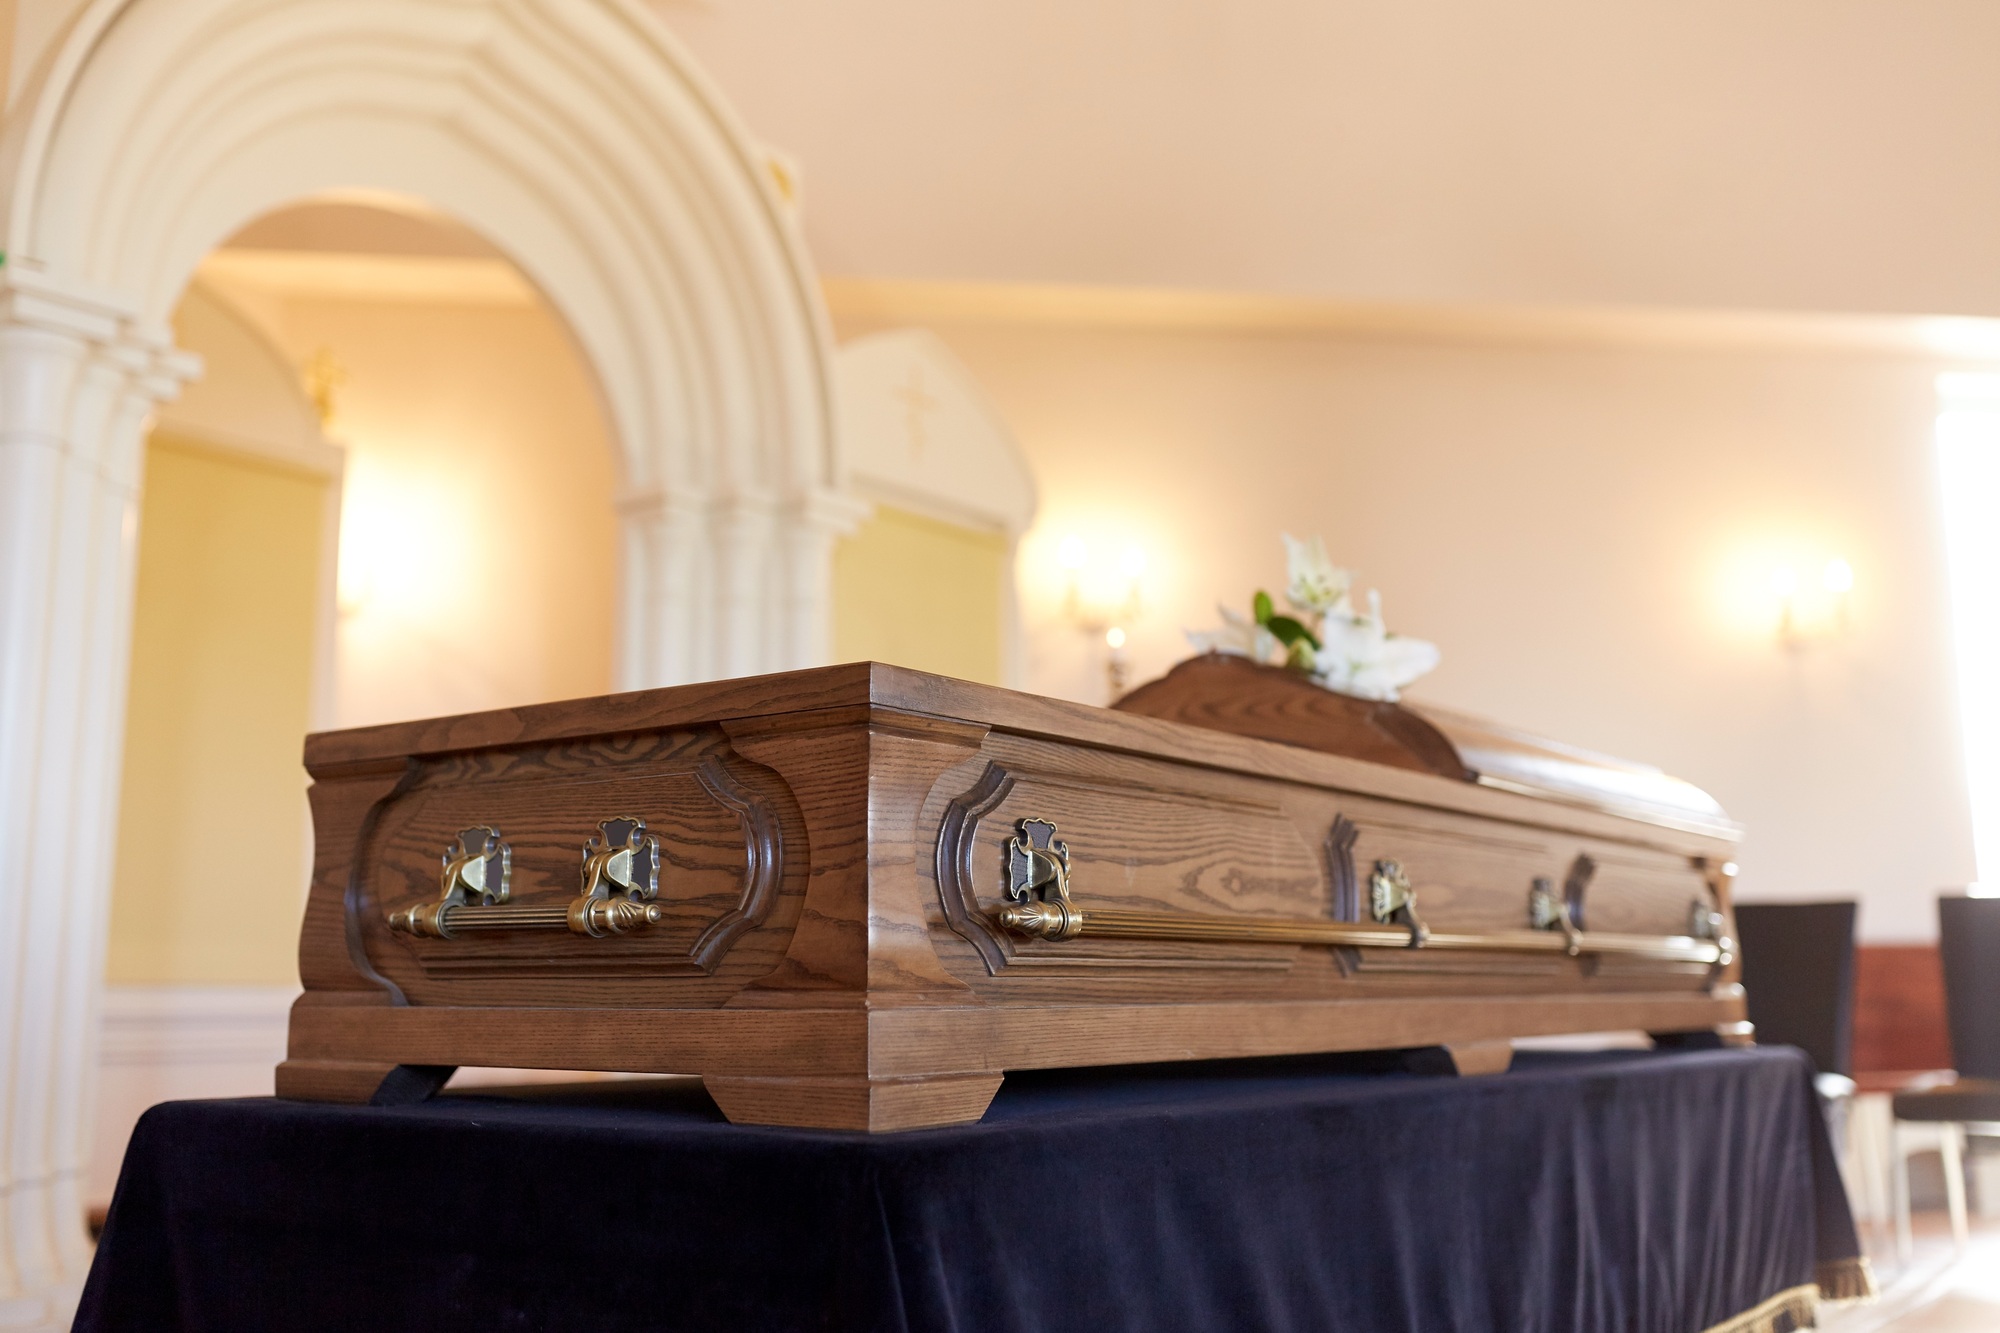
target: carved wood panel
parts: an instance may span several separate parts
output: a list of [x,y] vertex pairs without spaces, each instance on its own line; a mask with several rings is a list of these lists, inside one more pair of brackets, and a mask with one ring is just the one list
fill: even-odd
[[[431,761],[365,832],[356,871],[372,902],[350,915],[374,965],[406,991],[426,990],[436,1003],[436,984],[501,978],[704,977],[720,971],[743,936],[774,920],[785,882],[783,820],[771,774],[731,754],[719,732],[699,731],[630,736],[515,751],[491,751]],[[463,828],[484,824],[498,830],[512,852],[510,905],[564,907],[579,895],[583,849],[597,834],[599,820],[636,816],[660,842],[659,921],[648,928],[610,938],[594,938],[562,928],[466,932],[449,939],[419,938],[385,929],[384,910],[437,897],[440,854]],[[745,962],[753,972],[770,966],[767,947]]]
[[943,914],[953,930],[973,944],[989,969],[1101,969],[1175,967],[1280,970],[1289,968],[1297,948],[1165,941],[1098,940],[1055,942],[1019,939],[997,928],[990,915],[1005,899],[1006,845],[1024,818],[1055,822],[1073,860],[1074,892],[1089,905],[1286,917],[1327,912],[1328,888],[1321,857],[1307,844],[1276,797],[1265,803],[1160,788],[1153,773],[1145,783],[1016,767],[998,761],[987,764],[973,784],[948,801],[940,824],[935,871]]

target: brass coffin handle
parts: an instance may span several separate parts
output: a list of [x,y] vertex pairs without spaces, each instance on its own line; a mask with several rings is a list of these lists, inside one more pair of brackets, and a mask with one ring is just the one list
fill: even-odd
[[1371,912],[1376,922],[1383,924],[1399,924],[1408,931],[1406,946],[1412,948],[1421,947],[1428,941],[1431,932],[1417,915],[1416,895],[1399,863],[1393,860],[1378,860],[1371,876],[1369,900]]
[[1000,925],[1023,934],[1062,941],[1081,933],[1084,918],[1074,908],[1069,896],[1070,859],[1067,844],[1054,838],[1057,828],[1053,822],[1037,819],[1019,820],[1017,834],[1007,844],[1008,904],[999,910]]
[[1538,877],[1532,882],[1528,912],[1530,928],[1543,931],[1561,931],[1565,941],[1564,952],[1577,957],[1583,950],[1583,911],[1584,895],[1595,872],[1595,863],[1588,855],[1579,854],[1574,860],[1559,892],[1551,878]]
[[434,902],[415,904],[387,916],[390,929],[421,937],[452,938],[451,916],[468,908],[496,908],[508,901],[511,876],[511,849],[495,828],[489,826],[476,826],[463,830],[441,856],[440,895]]
[[662,861],[659,839],[647,832],[643,819],[627,816],[601,821],[598,832],[582,850],[581,894],[565,906],[510,903],[511,850],[496,829],[484,825],[463,831],[443,855],[439,899],[388,913],[387,923],[392,931],[424,938],[453,939],[467,931],[563,929],[596,939],[625,934],[659,923],[664,913],[656,900]]
[[1217,942],[1259,942],[1368,948],[1622,956],[1707,965],[1726,965],[1733,957],[1734,941],[1722,936],[1617,934],[1560,927],[1479,933],[1438,931],[1426,927],[1416,915],[1414,891],[1396,861],[1377,861],[1368,889],[1374,923],[1107,909],[1078,909],[1070,895],[1071,862],[1067,844],[1055,838],[1056,824],[1042,819],[1023,819],[1007,848],[1007,901],[992,914],[999,927],[1025,937],[1064,940],[1080,937]]

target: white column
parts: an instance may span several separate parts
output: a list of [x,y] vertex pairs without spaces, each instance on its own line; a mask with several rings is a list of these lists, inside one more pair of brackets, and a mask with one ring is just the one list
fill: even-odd
[[88,1262],[78,1184],[88,1138],[105,918],[108,912],[128,645],[140,446],[151,403],[172,394],[194,365],[167,352],[162,338],[135,334],[127,314],[110,301],[11,271],[0,280],[0,664],[0,1049],[0,1328],[64,1328]]
[[713,678],[705,651],[711,640],[709,608],[700,591],[708,585],[710,564],[705,506],[684,497],[659,491],[626,496],[618,505],[621,527],[621,563],[615,689],[631,690],[687,683]]
[[638,689],[814,666],[829,661],[833,542],[863,521],[869,507],[863,502],[825,492],[780,505],[753,495],[712,502],[691,496],[650,492],[619,501],[622,558],[617,689]]
[[716,502],[710,516],[711,547],[714,573],[709,591],[714,607],[707,678],[728,678],[751,675],[779,669],[771,644],[776,610],[773,572],[780,565],[772,549],[773,516],[770,505],[760,497],[738,495]]
[[[121,383],[103,385],[109,401],[95,453],[93,511],[89,517],[90,581],[86,591],[89,620],[83,627],[87,672],[73,734],[76,754],[72,828],[114,828],[121,781],[144,441],[153,407],[176,393],[189,368],[155,356],[130,367]],[[94,1135],[100,1015],[115,843],[111,837],[72,841],[73,872],[81,883],[101,885],[100,908],[70,922],[64,937],[58,984],[55,1080],[51,1098],[51,1205],[62,1266],[78,1288],[91,1258],[86,1236],[67,1221],[81,1215]],[[138,363],[137,349],[128,347],[122,360]],[[107,368],[93,367],[107,382],[114,378]]]
[[36,1006],[30,969],[37,949],[29,918],[31,847],[42,740],[40,702],[49,665],[45,651],[59,529],[57,518],[67,451],[66,427],[72,391],[90,347],[75,331],[0,318],[0,709],[0,917],[0,1116],[0,1326],[33,1326],[51,1314],[48,1296],[59,1279],[55,1247],[43,1219],[42,1167],[32,1148],[38,1124],[36,1094],[47,1089],[34,1023],[47,1016]]
[[834,547],[840,537],[855,530],[868,514],[871,506],[856,498],[823,493],[805,497],[787,508],[779,523],[776,535],[779,552],[776,587],[778,616],[774,647],[782,668],[798,668],[829,663],[832,656],[832,567]]
[[662,541],[657,497],[650,495],[622,496],[616,506],[619,524],[619,586],[616,599],[617,615],[614,625],[613,687],[617,690],[633,690],[666,683],[662,662],[664,647],[649,630],[661,595],[656,550]]

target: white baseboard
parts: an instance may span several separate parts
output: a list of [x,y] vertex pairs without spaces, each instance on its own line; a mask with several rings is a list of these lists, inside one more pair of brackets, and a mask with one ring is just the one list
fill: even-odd
[[299,992],[295,987],[229,986],[108,986],[104,994],[100,1043],[98,1108],[86,1200],[93,1207],[108,1203],[131,1130],[145,1110],[160,1101],[199,1098],[270,1095],[275,1065],[284,1058],[290,1005]]
[[165,1063],[227,1063],[283,1057],[290,1005],[300,992],[295,986],[107,986],[103,999],[100,1062],[105,1065],[147,1066]]

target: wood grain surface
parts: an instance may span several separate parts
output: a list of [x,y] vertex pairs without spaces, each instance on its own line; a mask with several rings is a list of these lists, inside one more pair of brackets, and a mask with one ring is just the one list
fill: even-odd
[[1118,711],[1154,717],[1461,780],[1473,778],[1445,735],[1420,715],[1392,702],[1364,700],[1330,691],[1294,671],[1223,653],[1204,653],[1181,662],[1160,679],[1139,686],[1111,705]]
[[[1070,889],[1077,908],[1273,920],[1361,920],[1375,862],[1400,861],[1426,923],[1445,932],[1521,932],[1536,877],[1561,881],[1580,855],[1596,863],[1583,908],[1592,931],[1683,935],[1695,904],[1728,912],[1728,883],[1716,869],[1732,850],[1734,827],[1620,816],[1579,803],[1486,789],[1453,777],[863,664],[314,736],[307,744],[318,852],[300,951],[305,992],[294,1010],[284,1094],[360,1100],[397,1065],[487,1065],[701,1074],[732,1119],[881,1131],[977,1118],[1005,1069],[1444,1044],[1485,1068],[1508,1037],[1586,1029],[1700,1030],[1740,1022],[1744,1008],[1732,968],[1633,958],[1140,938],[1033,939],[1001,929],[1007,842],[1026,818],[1055,822],[1071,853]],[[559,929],[470,931],[440,940],[392,932],[388,912],[437,897],[440,855],[463,828],[493,826],[512,849],[512,902],[560,906],[580,892],[583,845],[612,817],[639,817],[663,847],[657,926],[600,939]]]

